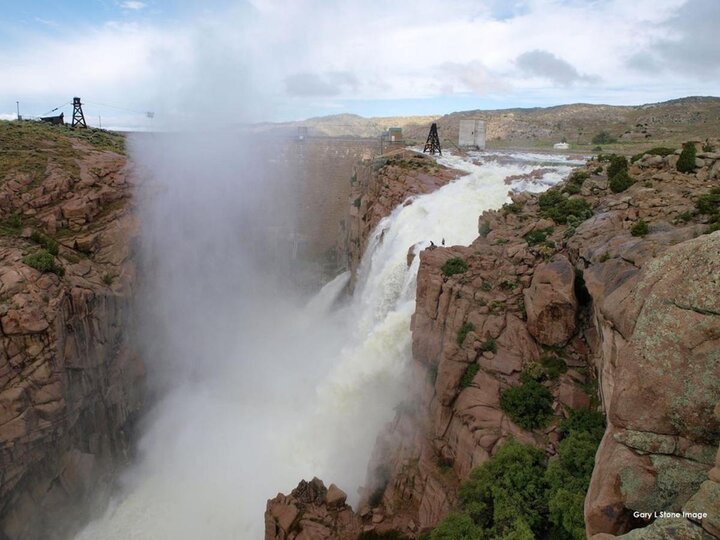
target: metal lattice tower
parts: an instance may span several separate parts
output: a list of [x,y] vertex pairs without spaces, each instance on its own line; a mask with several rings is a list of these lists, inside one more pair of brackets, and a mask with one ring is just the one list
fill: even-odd
[[87,126],[82,108],[81,101],[79,97],[73,97],[73,112],[71,128],[75,128],[76,127],[87,128]]
[[436,123],[432,123],[423,152],[433,155],[437,152],[442,157],[442,153]]

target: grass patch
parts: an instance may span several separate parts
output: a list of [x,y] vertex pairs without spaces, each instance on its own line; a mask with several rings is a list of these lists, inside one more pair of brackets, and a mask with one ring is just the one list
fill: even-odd
[[54,273],[61,277],[64,275],[64,268],[56,263],[54,256],[47,249],[42,249],[37,252],[23,257],[22,262],[27,265],[43,273]]
[[441,268],[443,274],[448,277],[456,274],[463,273],[467,272],[469,268],[465,260],[459,257],[453,257],[445,262]]
[[458,345],[461,346],[464,342],[467,336],[470,331],[474,330],[474,325],[469,322],[464,322],[458,331],[456,339]]
[[59,246],[58,242],[54,239],[37,230],[33,230],[31,234],[30,239],[34,242],[38,244],[45,249],[54,256],[57,256],[59,252]]
[[549,227],[544,229],[536,229],[527,233],[523,238],[530,245],[536,245],[546,241],[547,237],[552,234],[554,230],[552,227]]
[[632,236],[637,236],[642,237],[646,236],[649,232],[649,225],[641,218],[634,224],[632,226],[630,230]]
[[470,386],[474,378],[477,374],[479,370],[479,364],[473,363],[468,365],[466,369],[461,378],[460,383],[461,388],[466,388]]

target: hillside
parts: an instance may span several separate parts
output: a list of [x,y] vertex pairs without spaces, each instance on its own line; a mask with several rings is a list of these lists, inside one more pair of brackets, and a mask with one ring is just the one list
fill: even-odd
[[345,114],[314,118],[303,121],[260,125],[256,128],[263,131],[275,130],[294,135],[299,126],[309,127],[309,135],[330,136],[377,137],[383,130],[393,126],[402,127],[406,139],[419,143],[425,140],[430,123],[437,121],[441,139],[457,140],[457,126],[460,119],[478,118],[486,121],[488,148],[518,147],[523,148],[550,149],[554,143],[566,140],[576,149],[590,151],[597,146],[591,139],[604,131],[617,140],[615,144],[602,144],[604,151],[635,153],[640,150],[662,145],[676,145],[690,138],[703,139],[716,136],[720,131],[720,97],[688,97],[664,102],[633,106],[619,106],[584,104],[573,104],[542,108],[461,111],[442,116],[421,116],[365,118],[357,115]]

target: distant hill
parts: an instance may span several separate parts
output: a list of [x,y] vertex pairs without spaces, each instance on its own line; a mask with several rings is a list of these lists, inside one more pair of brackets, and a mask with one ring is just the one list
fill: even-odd
[[720,133],[720,98],[693,96],[664,102],[633,106],[619,106],[584,104],[574,104],[540,108],[519,108],[495,110],[478,110],[457,112],[442,116],[416,116],[367,118],[351,114],[343,114],[313,118],[306,121],[259,125],[255,128],[262,131],[286,130],[290,134],[296,133],[299,126],[307,126],[309,135],[331,136],[374,137],[389,127],[403,127],[405,138],[423,142],[431,122],[438,122],[441,139],[457,140],[459,120],[470,118],[486,120],[488,146],[499,148],[505,147],[550,148],[554,143],[566,140],[572,147],[582,150],[595,148],[592,138],[604,131],[618,142],[611,144],[602,144],[603,148],[618,150],[678,143],[691,138],[717,137]]

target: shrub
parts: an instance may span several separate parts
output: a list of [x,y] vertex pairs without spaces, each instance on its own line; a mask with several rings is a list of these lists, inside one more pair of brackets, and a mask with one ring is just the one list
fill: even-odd
[[637,161],[646,155],[655,155],[663,157],[674,153],[674,149],[669,148],[665,147],[656,147],[649,150],[633,155],[629,162],[633,163]]
[[678,215],[678,220],[679,220],[683,222],[689,222],[693,217],[693,213],[690,211],[685,211]]
[[430,534],[429,539],[432,540],[478,540],[483,538],[483,531],[476,525],[468,514],[462,513],[451,513],[444,518]]
[[612,178],[619,173],[624,171],[627,172],[628,168],[628,160],[623,156],[614,155],[610,157],[610,162],[607,169],[608,178]]
[[714,146],[708,142],[707,141],[703,144],[702,148],[703,152],[714,152],[715,150]]
[[480,351],[484,352],[488,352],[497,353],[497,347],[496,340],[493,338],[488,338],[482,343],[480,347]]
[[555,230],[551,227],[543,229],[536,229],[527,233],[524,237],[525,241],[530,245],[535,245],[545,241],[550,234]]
[[44,248],[50,253],[54,256],[57,256],[59,252],[59,246],[58,242],[54,239],[34,229],[31,234],[30,239],[38,244]]
[[461,273],[467,272],[468,268],[469,268],[466,262],[461,258],[457,257],[453,257],[445,262],[441,268],[442,273],[446,276],[451,276],[456,274]]
[[361,198],[359,197],[353,201],[353,206],[356,208],[360,208],[361,204]]
[[474,378],[477,374],[479,370],[479,364],[473,363],[468,365],[466,369],[461,378],[460,383],[461,388],[466,388],[470,386]]
[[557,431],[563,438],[574,432],[585,432],[591,434],[599,443],[605,431],[605,420],[603,414],[597,411],[588,409],[575,409],[570,412],[569,417],[561,421]]
[[695,168],[696,152],[695,143],[685,143],[676,165],[677,170],[680,172],[687,173],[692,172]]
[[708,194],[700,196],[696,204],[696,208],[700,214],[712,215],[720,213],[720,188],[712,188]]
[[114,278],[109,274],[105,273],[102,277],[102,281],[105,285],[109,286],[113,284]]
[[618,141],[617,139],[607,132],[603,130],[597,134],[592,138],[592,144],[598,145],[607,144],[612,144]]
[[609,185],[610,189],[615,193],[619,193],[624,191],[628,189],[634,182],[633,180],[626,171],[621,171],[610,178]]
[[490,225],[486,222],[482,222],[479,226],[478,233],[479,231],[479,236],[483,237],[483,238],[487,237],[487,236],[491,230]]
[[581,192],[581,188],[580,185],[575,184],[571,183],[568,183],[564,186],[563,191],[571,195],[573,195],[577,194]]
[[461,346],[464,342],[467,335],[470,331],[474,330],[474,325],[469,322],[464,322],[458,331],[457,336],[457,344]]
[[503,204],[502,208],[501,208],[504,213],[512,213],[516,214],[520,213],[523,207],[523,204],[517,202],[513,202],[511,203],[507,203]]
[[641,218],[631,227],[630,231],[632,236],[638,236],[643,237],[649,233],[649,227],[647,223]]
[[540,359],[540,363],[544,368],[547,378],[553,380],[558,378],[561,374],[566,373],[568,368],[566,362],[561,358],[553,354],[543,354]]
[[59,276],[64,275],[64,269],[56,263],[52,254],[47,249],[42,249],[37,252],[23,257],[22,262],[27,265],[43,273],[48,272],[54,273]]
[[549,464],[545,477],[549,487],[548,497],[549,517],[554,529],[560,531],[563,537],[580,540],[585,538],[585,528],[583,516],[583,504],[594,465],[594,460],[598,445],[598,441],[589,433],[577,431],[572,433],[560,442],[558,450],[558,457]]
[[562,193],[557,189],[550,189],[538,197],[538,202],[540,209],[540,214],[544,217],[549,218],[559,224],[565,224],[571,216],[581,220],[588,219],[592,214],[589,203],[585,199],[579,198],[572,199],[564,197]]
[[544,452],[532,446],[521,444],[513,440],[508,440],[491,459],[472,471],[468,479],[459,489],[459,498],[463,509],[476,525],[488,532],[487,538],[502,537],[518,527],[520,521],[537,534],[542,532],[545,525],[547,508],[545,495],[546,487],[544,476]]
[[500,402],[502,410],[506,412],[515,423],[527,430],[545,427],[550,421],[552,414],[552,394],[547,388],[524,373],[521,385],[509,388],[501,393]]

